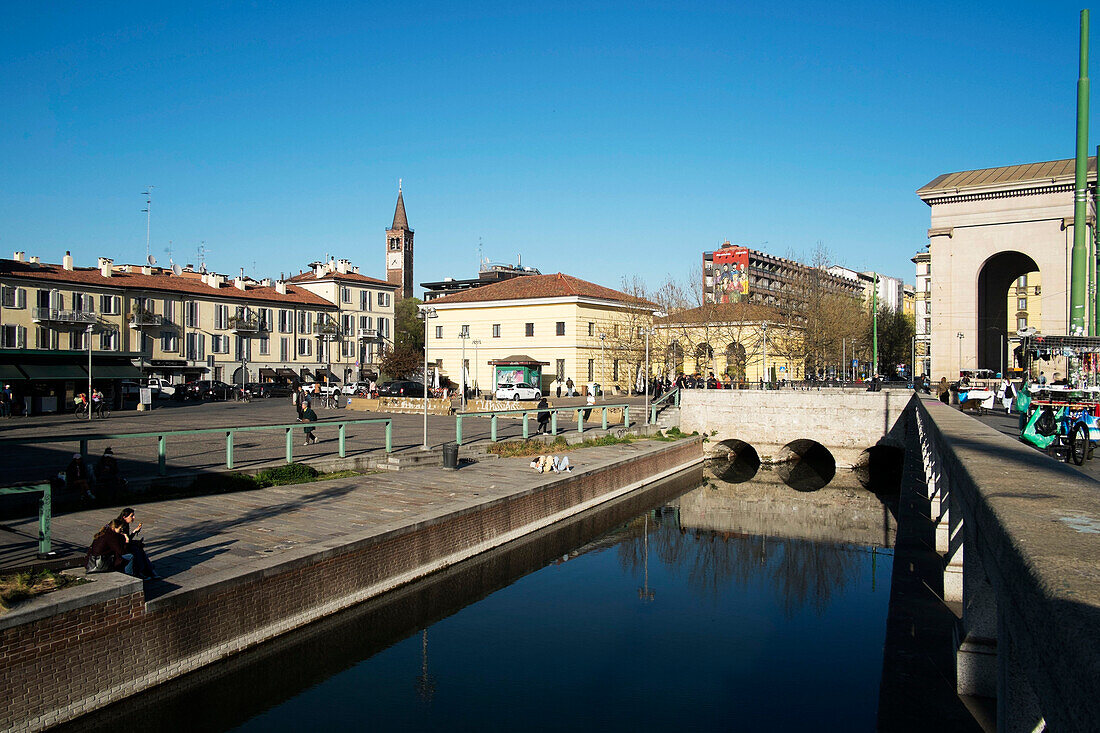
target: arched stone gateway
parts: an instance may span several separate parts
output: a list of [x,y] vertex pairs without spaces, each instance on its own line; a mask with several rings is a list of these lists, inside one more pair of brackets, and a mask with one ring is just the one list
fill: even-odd
[[975,368],[986,369],[999,372],[1003,364],[1007,368],[1012,366],[1010,345],[1015,334],[1010,327],[1008,300],[1009,287],[1022,276],[1036,271],[1040,268],[1031,257],[1020,252],[1006,251],[991,256],[981,265],[977,283],[977,363]]
[[[1031,324],[1047,335],[1067,334],[1073,223],[1074,159],[943,174],[916,192],[931,209],[929,236],[929,289],[918,296],[928,305],[927,324],[918,322],[918,338],[925,334],[931,347],[932,380],[957,378],[961,369],[1000,368],[1000,336],[995,327],[1007,331],[1005,351],[1015,331],[1008,319],[1007,290],[1014,277],[1036,270],[1042,273],[1041,324]],[[1089,158],[1088,241],[1092,240],[1096,209],[1093,193],[1096,176],[1096,158]]]

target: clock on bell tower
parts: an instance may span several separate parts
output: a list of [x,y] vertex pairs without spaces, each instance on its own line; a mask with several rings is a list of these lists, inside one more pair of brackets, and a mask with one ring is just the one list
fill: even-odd
[[387,281],[398,286],[397,296],[399,299],[413,296],[413,244],[414,232],[409,228],[403,198],[402,190],[399,183],[399,190],[393,223],[386,233],[386,265]]

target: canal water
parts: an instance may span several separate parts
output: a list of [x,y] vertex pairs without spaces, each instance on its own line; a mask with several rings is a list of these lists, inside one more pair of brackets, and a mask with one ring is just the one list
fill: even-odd
[[135,725],[152,730],[255,731],[346,730],[665,730],[872,731],[875,727],[892,562],[892,519],[873,494],[838,479],[821,492],[795,492],[767,475],[736,485],[693,473],[640,492],[438,574],[77,722],[73,730],[103,730]]

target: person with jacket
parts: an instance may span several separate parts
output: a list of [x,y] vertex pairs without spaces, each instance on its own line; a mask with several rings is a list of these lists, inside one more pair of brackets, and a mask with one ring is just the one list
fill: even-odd
[[303,395],[302,388],[294,384],[292,394],[292,403],[295,408],[298,422],[302,422],[303,408]]
[[547,400],[545,397],[541,397],[536,407],[540,410],[537,415],[537,422],[538,426],[536,431],[536,435],[540,435],[549,431],[549,424],[551,417]]
[[116,518],[99,530],[95,536],[86,555],[85,562],[86,568],[94,567],[96,558],[101,558],[105,567],[104,571],[122,572],[129,575],[134,575],[133,555],[126,552],[123,531],[124,522]]
[[[318,419],[317,415],[307,400],[302,415],[302,421],[309,423],[315,423]],[[310,427],[304,428],[305,437],[305,441],[304,445],[311,445],[316,443],[317,439],[314,433],[314,428]]]
[[126,507],[116,519],[122,522],[121,533],[125,541],[124,548],[125,552],[133,555],[133,563],[135,571],[139,577],[154,579],[162,578],[156,572],[144,549],[143,540],[138,536],[143,524],[139,522],[135,523],[136,516],[134,508]]

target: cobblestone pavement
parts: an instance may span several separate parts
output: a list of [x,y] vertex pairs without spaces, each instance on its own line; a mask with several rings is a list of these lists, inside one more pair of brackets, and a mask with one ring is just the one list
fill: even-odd
[[[436,467],[410,471],[388,472],[303,484],[135,505],[148,553],[165,580],[146,583],[151,598],[198,586],[263,564],[283,553],[312,546],[337,544],[345,535],[387,531],[538,486],[559,478],[558,474],[538,474],[529,467],[529,458],[489,459],[451,471]],[[71,513],[55,518],[53,529],[56,540],[63,545],[86,548],[95,532],[118,513],[117,507]],[[568,453],[578,473],[656,449],[663,443],[644,442],[583,449]],[[29,537],[36,533],[36,519],[10,524],[10,530]],[[0,534],[0,544],[9,535]]]
[[[108,420],[79,421],[69,414],[0,420],[0,439],[38,438],[63,435],[76,436],[295,423],[295,411],[287,399],[253,400],[253,402],[181,403],[159,400],[151,412],[115,412]],[[294,458],[300,461],[338,457],[337,429],[324,423],[340,420],[393,417],[393,451],[418,450],[424,441],[424,416],[415,414],[391,414],[316,408],[320,420],[316,433],[319,443],[306,447],[300,434],[295,434]],[[0,443],[0,485],[26,481],[43,481],[63,470],[79,447],[78,439],[60,443],[24,444]],[[211,433],[167,439],[168,472],[193,473],[197,471],[225,469],[225,434]],[[150,438],[90,440],[88,453],[93,463],[107,446],[111,446],[124,477],[152,476],[157,473],[157,439]],[[234,469],[247,470],[285,459],[285,433],[279,430],[238,433],[234,441]],[[349,457],[385,450],[385,431],[382,425],[347,426],[346,447]],[[428,444],[434,448],[455,439],[455,418],[450,416],[428,415]],[[470,418],[463,421],[463,445],[488,440],[490,433],[489,419]],[[520,420],[499,419],[498,436],[502,439],[522,436]],[[632,420],[641,420],[643,399],[608,396],[606,404],[628,403],[639,407]],[[551,400],[553,406],[583,405],[583,398]],[[585,426],[589,428],[601,425],[598,409]],[[559,430],[576,429],[575,422],[559,421]],[[535,420],[530,420],[530,431],[535,432]]]

